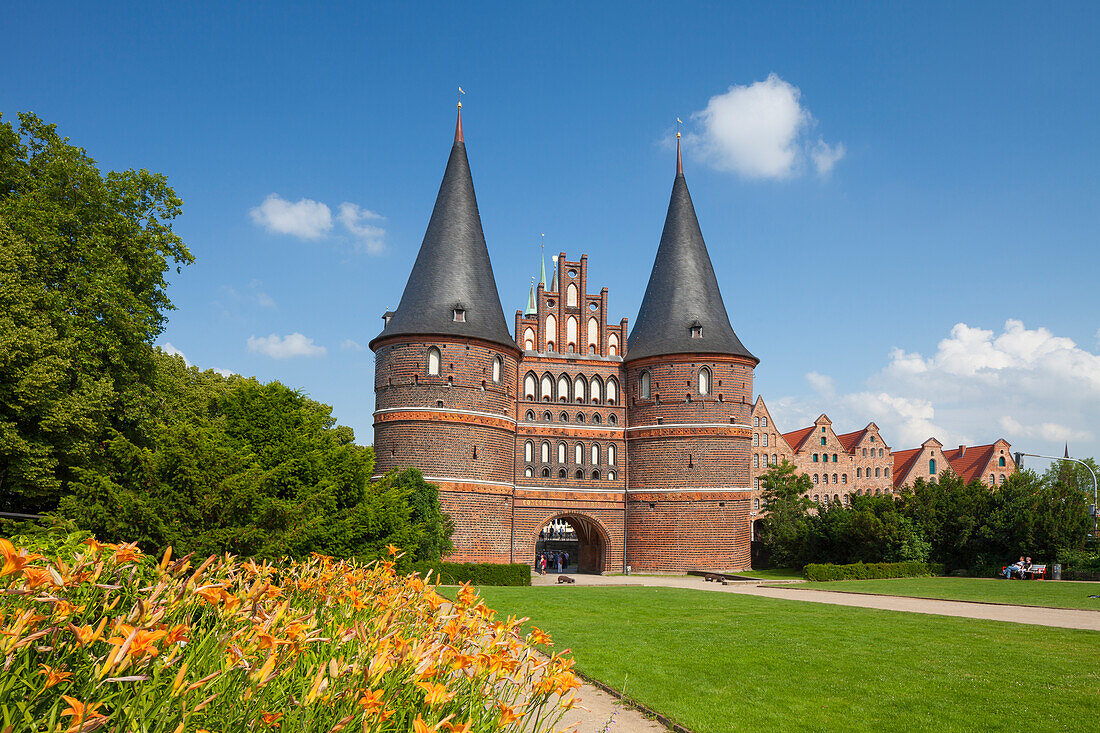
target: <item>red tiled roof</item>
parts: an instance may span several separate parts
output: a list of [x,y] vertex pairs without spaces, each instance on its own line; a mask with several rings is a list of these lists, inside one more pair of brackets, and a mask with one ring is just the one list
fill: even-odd
[[867,431],[866,427],[864,429],[845,434],[837,435],[838,438],[848,453],[853,453]]
[[812,426],[788,433],[783,433],[783,437],[794,452],[798,452],[805,441],[813,432],[816,426]]
[[923,448],[907,449],[908,450],[894,451],[892,454],[894,463],[893,474],[893,482],[895,486],[900,486],[909,472]]
[[967,446],[964,454],[960,454],[959,448],[941,450],[955,473],[966,482],[981,479],[983,471],[992,458],[995,444],[977,446]]

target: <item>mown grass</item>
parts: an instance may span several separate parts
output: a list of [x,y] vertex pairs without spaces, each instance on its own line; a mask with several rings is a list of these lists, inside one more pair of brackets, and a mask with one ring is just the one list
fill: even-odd
[[1004,579],[928,577],[920,578],[809,582],[795,586],[788,584],[779,587],[789,588],[793,587],[954,600],[1076,609],[1100,610],[1100,598],[1089,598],[1090,595],[1100,595],[1100,583],[1045,581],[1009,581]]
[[1002,731],[1079,729],[1100,712],[1100,633],[847,607],[680,589],[633,587],[480,588],[486,602],[503,614],[518,614],[552,633],[558,648],[572,648],[579,670],[621,690],[625,684],[630,696],[699,733],[748,730],[969,730]]

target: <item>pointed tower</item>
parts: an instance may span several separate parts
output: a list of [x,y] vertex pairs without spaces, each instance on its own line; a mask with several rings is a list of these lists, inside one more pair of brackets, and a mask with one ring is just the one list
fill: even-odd
[[[453,540],[460,559],[505,562],[511,558],[507,530],[510,524],[515,440],[514,412],[519,350],[506,325],[483,233],[465,146],[460,104],[454,143],[421,247],[396,311],[384,314],[385,328],[369,344],[375,355],[375,384],[374,443],[377,476],[399,467],[417,466],[429,480],[439,485],[443,510],[457,519]],[[461,520],[472,514],[484,518],[483,525]],[[486,526],[504,528],[486,535]]]
[[[630,461],[627,539],[628,564],[636,568],[659,570],[693,567],[715,570],[747,568],[750,564],[751,440],[750,416],[753,391],[753,370],[759,360],[743,346],[731,325],[683,173],[678,132],[676,174],[664,227],[647,288],[624,356],[629,404],[627,438]],[[654,527],[662,528],[662,535],[654,536]]]

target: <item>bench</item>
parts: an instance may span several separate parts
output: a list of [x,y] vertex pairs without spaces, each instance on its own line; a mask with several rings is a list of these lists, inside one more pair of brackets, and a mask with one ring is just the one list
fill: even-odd
[[[1031,568],[1023,571],[1023,578],[1039,579],[1046,580],[1046,570],[1047,566],[1045,565],[1032,565]],[[1001,570],[1002,577],[1009,566],[1003,566]]]

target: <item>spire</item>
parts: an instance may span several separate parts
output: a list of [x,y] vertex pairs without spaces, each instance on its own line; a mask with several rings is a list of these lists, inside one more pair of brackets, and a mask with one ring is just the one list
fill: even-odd
[[630,361],[655,355],[712,353],[738,355],[759,362],[741,343],[731,326],[682,170],[678,139],[677,170],[663,232],[637,320],[629,336],[625,360]]
[[553,270],[552,281],[550,288],[550,292],[558,292],[559,288],[558,283],[558,269],[557,265],[558,259],[558,255],[553,255],[551,259],[552,259]]
[[680,143],[681,134],[677,130],[676,137],[677,152],[676,157],[676,177],[684,177],[681,149],[681,141]]
[[524,317],[536,315],[537,311],[535,295],[535,289],[534,278],[532,278],[532,283],[530,288],[528,304],[524,312]]
[[1069,457],[1070,459],[1070,455],[1068,451],[1068,440],[1065,444],[1065,452],[1064,457],[1068,459]]
[[[546,276],[544,246],[544,242],[541,246],[540,255],[540,275],[539,282],[545,291],[547,285]],[[545,238],[545,233],[541,234],[541,238]]]
[[372,347],[380,339],[395,336],[449,335],[479,339],[515,349],[516,345],[508,330],[501,305],[483,232],[461,128],[461,119],[459,115],[455,139],[431,217],[418,254],[397,309],[380,334],[371,343]]

